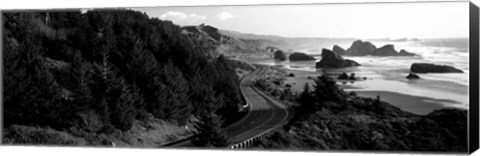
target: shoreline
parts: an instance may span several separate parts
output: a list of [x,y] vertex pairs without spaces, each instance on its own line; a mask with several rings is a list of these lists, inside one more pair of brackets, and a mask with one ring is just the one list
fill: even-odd
[[377,95],[379,95],[381,100],[401,109],[401,110],[420,115],[425,115],[435,110],[445,108],[457,108],[455,107],[451,107],[441,104],[441,102],[450,102],[452,103],[456,101],[448,100],[443,100],[435,99],[427,97],[420,96],[416,96],[393,92],[389,91],[355,91],[358,96],[365,97],[376,98]]
[[[338,84],[339,82],[336,80],[338,86],[348,92],[353,91],[357,92],[357,96],[374,98],[378,95],[380,96],[381,100],[387,102],[393,106],[400,108],[401,110],[420,115],[425,115],[437,109],[449,108],[466,109],[459,106],[462,105],[456,101],[448,99],[437,99],[435,98],[416,95],[411,95],[392,91],[376,90],[362,90],[362,88],[353,86],[348,83],[346,85]],[[312,80],[318,76],[319,76],[319,73],[310,71],[305,71],[288,69],[279,67],[280,69],[285,71],[287,74],[292,73],[296,75],[293,77],[286,77],[285,84],[292,84],[292,91],[301,92],[305,83],[309,83],[311,85],[315,82]],[[309,75],[313,79],[309,79],[308,80]],[[460,105],[457,107],[454,105]]]

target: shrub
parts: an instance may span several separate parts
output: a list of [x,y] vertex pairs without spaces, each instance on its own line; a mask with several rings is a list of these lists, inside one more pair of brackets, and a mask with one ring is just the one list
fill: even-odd
[[103,126],[103,122],[102,122],[100,117],[97,113],[92,110],[89,110],[89,111],[78,113],[78,118],[77,122],[78,127],[85,130],[89,132],[96,132],[101,130]]
[[50,128],[45,128],[25,126],[16,125],[12,125],[4,130],[3,140],[5,144],[25,144],[48,145],[76,145],[81,146],[86,144],[85,139],[77,138],[67,133],[54,130]]

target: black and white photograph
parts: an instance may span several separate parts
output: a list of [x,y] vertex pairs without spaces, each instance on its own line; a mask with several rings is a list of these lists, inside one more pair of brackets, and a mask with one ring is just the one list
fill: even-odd
[[[360,3],[180,6],[55,9],[18,9],[1,11],[2,98],[1,103],[1,145],[14,146],[125,148],[134,149],[201,149],[235,151],[241,150],[270,151],[425,153],[464,154],[471,152],[469,126],[471,114],[471,106],[478,110],[478,47],[471,49],[471,10],[475,5],[467,1],[446,1],[442,2]],[[472,67],[472,60],[476,60],[476,67]],[[476,88],[477,93],[472,93],[471,87]],[[472,73],[476,73],[476,79],[472,79]],[[471,86],[473,80],[477,86]]]

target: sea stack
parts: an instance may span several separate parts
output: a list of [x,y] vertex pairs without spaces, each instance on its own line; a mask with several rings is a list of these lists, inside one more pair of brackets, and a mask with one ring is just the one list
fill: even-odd
[[410,68],[411,72],[420,73],[463,73],[463,71],[459,69],[450,66],[444,65],[437,65],[429,63],[413,63]]
[[360,64],[352,60],[342,58],[342,57],[336,54],[332,51],[327,49],[322,49],[322,60],[316,63],[316,68],[325,68],[323,67],[332,68],[349,67],[356,66],[360,66]]
[[369,42],[364,42],[360,40],[355,40],[357,41],[354,41],[350,47],[350,48],[347,49],[346,54],[346,55],[353,56],[361,56],[370,55],[376,48],[376,46]]
[[334,45],[332,51],[333,49],[333,53],[334,52],[338,55],[346,55],[347,51],[341,47],[337,45]]
[[415,54],[402,49],[400,52],[396,51],[394,45],[392,44],[388,44],[381,47],[377,49],[376,46],[369,42],[365,42],[360,40],[355,40],[352,44],[346,51],[340,47],[336,45],[333,48],[333,50],[336,54],[348,56],[365,56],[369,55],[374,56],[415,56]]
[[314,60],[316,59],[312,56],[306,54],[304,53],[296,52],[294,53],[289,56],[289,60],[292,61],[303,61]]
[[394,45],[390,44],[388,44],[384,46],[374,50],[371,55],[374,56],[397,56],[398,54],[399,53],[395,50]]
[[399,53],[399,56],[412,56],[416,55],[416,54],[405,51],[407,50],[401,49]]
[[276,60],[285,61],[286,60],[286,56],[284,52],[280,50],[277,50],[274,54],[274,59]]

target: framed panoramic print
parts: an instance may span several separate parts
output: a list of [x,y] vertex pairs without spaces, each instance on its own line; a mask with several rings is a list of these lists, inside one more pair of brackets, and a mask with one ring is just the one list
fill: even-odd
[[478,149],[479,135],[479,92],[479,13],[476,5],[468,1],[438,1],[434,2],[394,2],[233,5],[137,7],[104,8],[1,10],[2,95],[1,100],[1,146],[89,147],[147,149],[202,149],[232,151],[245,150],[331,152],[469,154]]

